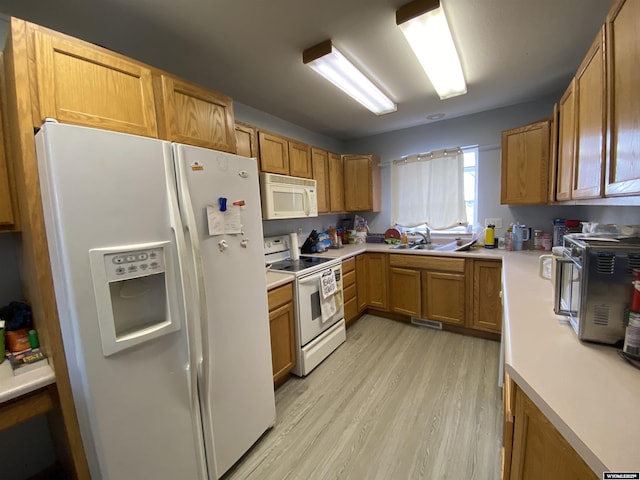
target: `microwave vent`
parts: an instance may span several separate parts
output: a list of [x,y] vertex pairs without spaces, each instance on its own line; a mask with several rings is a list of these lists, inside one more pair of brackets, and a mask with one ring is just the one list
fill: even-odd
[[307,187],[316,187],[316,180],[312,179],[282,175],[267,173],[262,172],[262,181],[272,184],[291,185],[299,185]]
[[631,271],[636,270],[640,270],[640,255],[634,254],[630,254],[628,257],[628,266]]
[[601,253],[597,257],[597,262],[596,269],[598,274],[612,275],[614,274],[615,260],[615,254]]
[[605,304],[593,305],[593,321],[595,325],[604,327],[608,326],[609,322],[610,313],[610,309],[609,305]]

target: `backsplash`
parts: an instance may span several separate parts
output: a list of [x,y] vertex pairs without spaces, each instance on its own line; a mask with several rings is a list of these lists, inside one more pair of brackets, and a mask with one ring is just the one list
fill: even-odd
[[319,215],[318,217],[280,220],[267,220],[263,221],[263,229],[265,237],[280,235],[295,232],[301,231],[301,245],[312,230],[322,231],[327,229],[330,225],[336,227],[342,218],[353,218],[354,214],[330,214],[328,215]]

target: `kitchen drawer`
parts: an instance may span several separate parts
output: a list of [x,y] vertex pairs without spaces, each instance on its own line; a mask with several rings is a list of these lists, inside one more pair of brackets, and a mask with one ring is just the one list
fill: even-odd
[[345,301],[344,306],[344,314],[345,322],[347,326],[358,317],[358,309],[357,300],[354,296],[351,300]]
[[391,254],[389,266],[395,266],[409,268],[432,270],[454,272],[465,273],[465,259],[463,258],[440,257],[434,256],[424,256],[405,254]]
[[343,284],[343,288],[345,289],[351,285],[355,285],[356,281],[356,275],[355,270],[349,271],[351,272],[345,273],[343,271],[343,278],[342,276]]
[[351,257],[351,258],[342,261],[342,268],[343,274],[345,274],[349,272],[355,271],[355,257]]
[[271,311],[287,303],[292,302],[293,296],[293,287],[291,283],[269,290],[268,295],[268,307],[270,311]]
[[345,303],[350,300],[355,298],[357,294],[356,285],[354,284],[344,288],[344,294],[343,292],[344,297],[344,301]]

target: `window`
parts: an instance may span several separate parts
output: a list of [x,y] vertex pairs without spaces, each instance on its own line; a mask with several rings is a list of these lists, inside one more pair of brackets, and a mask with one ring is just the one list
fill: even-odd
[[391,171],[391,225],[401,226],[407,228],[424,228],[424,223],[437,230],[445,230],[465,231],[467,225],[474,225],[476,218],[476,180],[477,148],[454,148],[422,154],[413,155],[393,161]]
[[476,211],[477,173],[477,157],[478,149],[474,147],[475,148],[464,149],[464,198],[468,224],[473,226],[476,222]]

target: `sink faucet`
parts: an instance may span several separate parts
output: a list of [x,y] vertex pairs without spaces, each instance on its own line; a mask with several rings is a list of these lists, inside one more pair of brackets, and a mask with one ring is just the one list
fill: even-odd
[[429,227],[426,227],[426,234],[423,233],[419,231],[414,232],[416,233],[421,236],[422,236],[424,243],[428,245],[432,243],[431,238],[431,231]]

